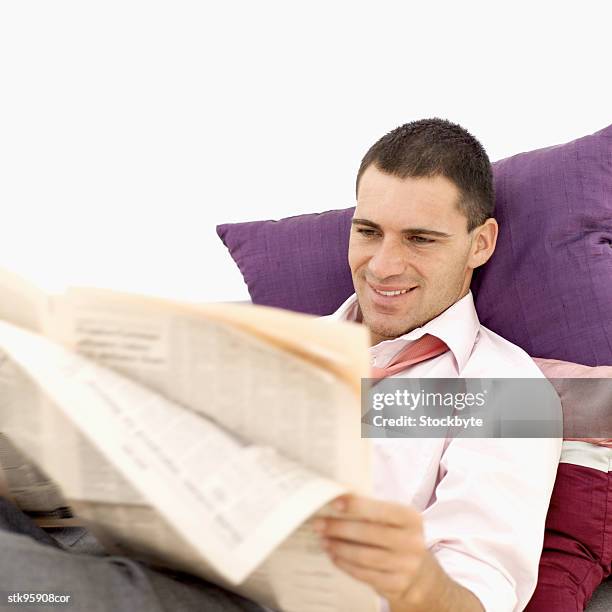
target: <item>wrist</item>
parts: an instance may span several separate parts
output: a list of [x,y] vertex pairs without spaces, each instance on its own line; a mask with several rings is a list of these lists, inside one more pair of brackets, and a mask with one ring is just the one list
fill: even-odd
[[422,610],[430,612],[432,609],[430,603],[434,598],[434,590],[442,591],[448,589],[446,582],[448,578],[439,565],[431,552],[426,551],[423,561],[419,569],[411,583],[401,596],[396,599],[389,602],[391,612],[419,612]]
[[484,609],[476,596],[451,578],[444,570],[431,552],[427,551],[427,555],[413,581],[401,598],[393,602],[389,601],[391,612],[484,612]]

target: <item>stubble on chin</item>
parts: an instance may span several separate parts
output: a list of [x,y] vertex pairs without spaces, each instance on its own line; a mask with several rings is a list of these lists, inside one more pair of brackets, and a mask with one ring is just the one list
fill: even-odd
[[417,324],[411,324],[407,322],[404,324],[399,323],[395,325],[389,324],[390,325],[378,324],[366,316],[362,316],[362,322],[369,330],[373,341],[376,340],[376,344],[383,341],[397,338],[408,333],[420,326]]

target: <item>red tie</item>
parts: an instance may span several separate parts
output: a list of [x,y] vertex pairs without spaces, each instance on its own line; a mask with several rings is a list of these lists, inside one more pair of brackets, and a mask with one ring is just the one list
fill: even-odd
[[405,369],[410,365],[421,362],[446,352],[450,349],[441,339],[429,334],[425,335],[411,343],[397,354],[385,368],[372,367],[371,378],[382,379],[395,374]]

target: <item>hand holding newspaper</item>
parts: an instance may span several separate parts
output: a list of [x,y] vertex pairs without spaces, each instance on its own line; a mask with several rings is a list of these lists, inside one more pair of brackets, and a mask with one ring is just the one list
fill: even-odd
[[359,380],[369,375],[367,332],[359,326],[326,321],[274,309],[228,304],[194,305],[91,289],[72,289],[59,296],[48,296],[11,274],[0,270],[0,468],[0,494],[7,495],[44,525],[83,521],[109,549],[155,564],[193,573],[274,608],[295,611],[338,610],[375,611],[378,599],[370,588],[339,571],[321,550],[309,519],[318,512],[329,513],[326,503],[348,490],[367,495],[371,489],[369,445],[360,436]]

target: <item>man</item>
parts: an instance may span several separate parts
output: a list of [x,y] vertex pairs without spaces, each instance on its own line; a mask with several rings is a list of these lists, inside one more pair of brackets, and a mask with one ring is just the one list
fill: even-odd
[[[535,588],[546,514],[560,453],[560,439],[456,439],[449,441],[438,439],[377,439],[376,444],[378,496],[392,501],[387,503],[350,496],[342,500],[351,518],[321,521],[318,528],[337,566],[370,585],[389,602],[391,610],[522,611]],[[399,376],[452,378],[543,377],[526,352],[480,325],[469,288],[474,269],[484,264],[494,251],[499,226],[492,217],[494,204],[490,162],[482,146],[461,127],[439,119],[414,122],[397,128],[376,142],[362,160],[357,179],[357,204],[352,223],[348,259],[356,292],[333,317],[363,322],[370,329],[372,365],[383,369],[399,352],[428,333],[445,342],[449,351],[407,368]]]
[[[560,452],[559,440],[415,439],[376,440],[376,500],[349,495],[335,500],[341,517],[318,522],[323,545],[339,568],[372,586],[394,611],[521,611],[534,589],[546,513]],[[357,177],[357,204],[348,253],[356,292],[334,316],[363,322],[372,332],[372,365],[383,368],[401,351],[428,333],[442,340],[450,350],[407,368],[398,375],[421,377],[541,377],[539,370],[524,352],[479,324],[469,287],[473,269],[485,263],[494,251],[497,234],[489,160],[479,143],[460,127],[438,119],[404,125],[381,139],[366,154]],[[96,555],[71,555],[55,548],[50,538],[7,503],[0,503],[0,545],[13,561],[9,566],[0,566],[0,578],[13,589],[32,589],[32,577],[59,590],[77,591],[91,610],[137,611],[144,610],[256,610],[258,606],[202,582],[167,576],[126,559]],[[53,582],[48,579],[49,568],[55,569]],[[62,533],[64,544],[71,544]]]

